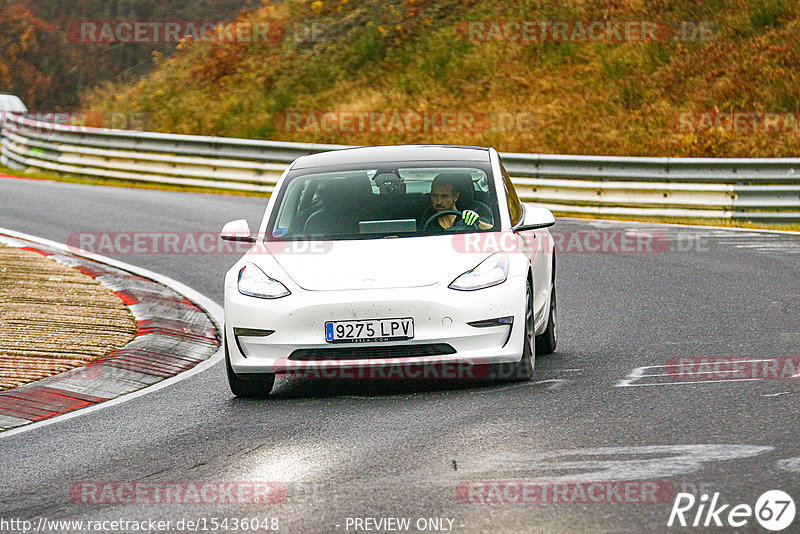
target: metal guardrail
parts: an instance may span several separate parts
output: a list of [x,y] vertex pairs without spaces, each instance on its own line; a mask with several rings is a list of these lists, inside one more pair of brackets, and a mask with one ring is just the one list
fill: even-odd
[[[664,217],[725,218],[785,222],[800,222],[800,158],[764,159],[664,158],[583,156],[502,153],[502,158],[522,199],[565,214],[636,215]],[[344,148],[349,146],[267,141],[120,130],[85,128],[34,121],[19,115],[6,115],[3,124],[2,157],[8,166],[44,172],[248,191],[271,192],[279,176],[289,163],[301,155]]]

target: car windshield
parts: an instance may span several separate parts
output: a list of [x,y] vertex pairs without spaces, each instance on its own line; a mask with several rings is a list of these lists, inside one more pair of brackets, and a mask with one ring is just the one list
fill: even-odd
[[[467,165],[450,162],[426,165],[402,163],[373,165],[369,168],[338,169],[300,169],[288,175],[269,220],[266,235],[266,240],[311,240],[372,239],[388,237],[408,237],[433,234],[490,231],[498,229],[500,224],[497,200],[489,165],[471,161]],[[462,216],[465,210],[473,211],[477,216],[472,215]]]

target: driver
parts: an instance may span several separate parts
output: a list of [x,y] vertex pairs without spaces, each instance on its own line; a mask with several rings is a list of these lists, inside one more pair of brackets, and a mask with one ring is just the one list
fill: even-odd
[[[436,213],[447,211],[459,211],[456,206],[460,194],[455,189],[455,183],[445,175],[437,175],[434,179],[431,186],[431,206],[426,212],[426,216],[432,211]],[[481,220],[477,212],[468,209],[462,211],[460,215],[452,214],[443,215],[435,219],[430,225],[432,231],[439,232],[451,229],[462,229],[466,228],[479,229],[491,229],[493,225]]]

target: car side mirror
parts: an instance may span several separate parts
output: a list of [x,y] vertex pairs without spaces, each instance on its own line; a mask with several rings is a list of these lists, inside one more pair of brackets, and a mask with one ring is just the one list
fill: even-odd
[[224,225],[220,234],[220,238],[227,241],[246,242],[254,243],[256,239],[251,234],[248,223],[245,219],[241,219],[237,220],[231,221]]
[[555,225],[555,219],[551,211],[548,209],[525,204],[523,218],[521,222],[517,227],[513,228],[514,231],[523,231],[539,229],[549,227]]

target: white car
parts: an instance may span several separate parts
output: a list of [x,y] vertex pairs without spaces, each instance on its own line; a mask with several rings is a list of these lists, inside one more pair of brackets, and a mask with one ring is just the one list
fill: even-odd
[[[15,95],[5,94],[0,94],[0,130],[2,130],[5,117],[10,113],[21,114],[27,112],[27,108],[21,99]],[[8,166],[9,162],[6,156],[0,153],[0,165]],[[2,139],[2,132],[0,132],[0,139]]]
[[[263,397],[270,393],[277,373],[305,372],[307,376],[364,377],[367,371],[390,367],[397,371],[388,378],[455,378],[441,370],[450,365],[465,377],[477,377],[475,369],[487,369],[493,379],[527,380],[532,376],[535,353],[552,353],[556,346],[556,297],[555,254],[548,227],[556,222],[550,211],[521,203],[495,149],[478,147],[414,145],[354,148],[303,156],[293,162],[278,181],[257,234],[252,236],[246,220],[230,221],[220,233],[223,240],[253,242],[252,248],[226,273],[224,304],[226,365],[230,388],[237,397]],[[425,366],[441,366],[437,374]]]
[[23,101],[17,96],[9,94],[0,94],[0,113],[12,112],[13,113],[26,113],[28,110]]

